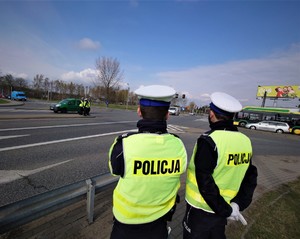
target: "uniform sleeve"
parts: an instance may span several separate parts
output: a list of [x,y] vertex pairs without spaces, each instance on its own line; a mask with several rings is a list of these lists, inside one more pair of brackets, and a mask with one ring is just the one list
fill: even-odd
[[122,141],[120,138],[116,138],[110,149],[109,154],[109,168],[112,175],[118,175],[122,177],[124,176],[124,163],[123,150]]
[[212,175],[217,164],[217,160],[218,156],[217,152],[214,148],[211,143],[204,139],[200,137],[197,143],[197,151],[195,155],[195,164],[196,178],[200,193],[212,210],[217,214],[221,216],[226,217],[230,216],[232,211],[231,207],[223,198],[220,194],[219,189],[214,180]]
[[250,164],[247,170],[244,178],[241,185],[238,193],[231,201],[236,203],[239,205],[240,211],[242,211],[248,207],[251,204],[255,188],[256,188],[257,184],[257,175],[258,177],[257,169],[254,165],[253,166],[251,161],[250,160]]

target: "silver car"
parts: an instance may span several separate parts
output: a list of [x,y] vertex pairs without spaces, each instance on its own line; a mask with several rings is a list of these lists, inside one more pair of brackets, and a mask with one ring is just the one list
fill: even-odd
[[260,121],[262,122],[254,123],[249,123],[245,125],[245,127],[251,129],[256,130],[261,130],[270,131],[278,133],[289,133],[289,128],[290,128],[288,124],[284,122],[272,121]]

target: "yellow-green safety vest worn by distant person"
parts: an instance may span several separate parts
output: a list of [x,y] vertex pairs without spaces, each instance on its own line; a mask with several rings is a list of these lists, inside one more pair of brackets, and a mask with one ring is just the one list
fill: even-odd
[[[124,176],[120,178],[113,195],[113,213],[117,220],[126,224],[141,224],[151,222],[165,215],[175,204],[176,197],[180,184],[180,175],[185,172],[187,165],[187,157],[186,150],[181,140],[177,137],[171,134],[137,133],[124,138],[123,139],[124,169]],[[114,145],[110,148],[110,155]]]
[[[220,194],[228,204],[237,194],[250,162],[252,155],[252,147],[250,139],[242,133],[235,131],[217,130],[205,137],[211,137],[216,146],[218,156],[217,165],[212,175],[216,184],[220,190]],[[199,191],[195,173],[195,156],[197,148],[197,144],[196,144],[187,170],[186,193],[186,201],[191,205],[196,208],[204,210],[208,212],[214,213],[202,196]],[[205,155],[202,155],[201,158],[196,160],[206,160]]]
[[84,101],[83,106],[87,108],[90,108],[90,102],[88,101]]

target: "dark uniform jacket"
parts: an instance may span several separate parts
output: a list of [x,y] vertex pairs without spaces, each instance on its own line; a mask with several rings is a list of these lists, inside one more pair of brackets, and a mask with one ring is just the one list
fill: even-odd
[[[197,151],[195,157],[195,162],[196,178],[199,189],[203,197],[207,203],[216,214],[225,217],[230,217],[232,210],[231,206],[227,203],[220,194],[217,186],[212,176],[214,170],[217,164],[218,154],[217,156],[217,151],[214,150],[215,146],[212,140],[208,141],[207,138],[200,136],[197,141]],[[248,207],[250,205],[257,183],[257,168],[253,165],[251,160],[250,163],[238,193],[231,201],[237,203],[239,206],[241,211]],[[212,132],[212,131],[219,130],[238,131],[237,127],[233,125],[233,121],[219,121],[210,125],[211,130],[205,133],[208,134]],[[207,160],[199,160],[204,154],[206,159]]]

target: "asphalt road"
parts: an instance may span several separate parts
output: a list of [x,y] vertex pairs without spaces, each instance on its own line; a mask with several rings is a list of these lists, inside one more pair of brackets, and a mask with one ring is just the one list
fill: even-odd
[[[136,123],[138,119],[136,112],[127,110],[113,110],[109,108],[92,107],[90,118],[72,114],[56,114],[49,110],[49,104],[41,102],[26,102],[23,106],[0,107],[0,206],[75,182],[108,172],[107,156],[109,148],[114,139],[118,135],[131,130],[136,130]],[[299,135],[279,134],[240,129],[250,137],[253,143],[254,155],[259,156],[265,156],[267,161],[268,156],[299,156]],[[184,142],[190,157],[196,138],[209,127],[205,116],[181,115],[179,116],[170,116],[169,122],[169,131],[178,134]]]

